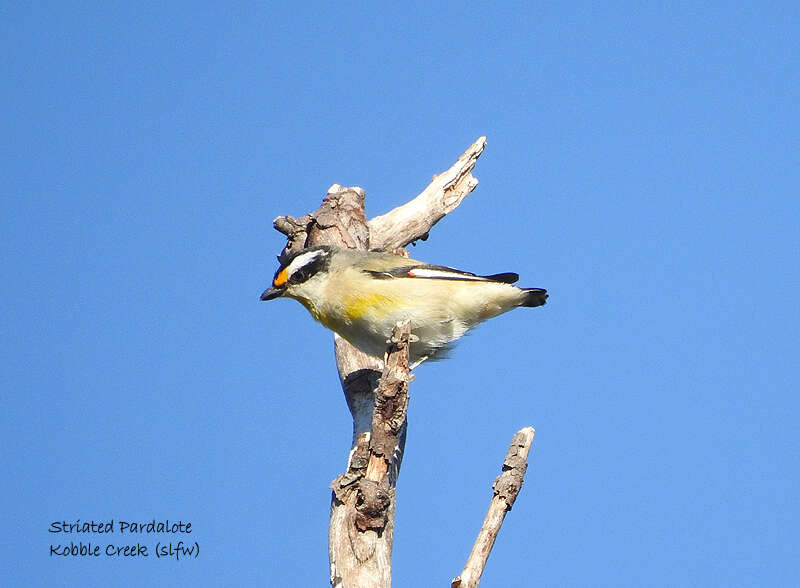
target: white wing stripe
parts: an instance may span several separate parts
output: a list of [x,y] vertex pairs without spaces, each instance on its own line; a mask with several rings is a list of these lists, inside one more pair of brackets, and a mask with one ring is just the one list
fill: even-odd
[[409,271],[409,275],[413,277],[426,278],[432,278],[455,279],[465,280],[486,281],[484,278],[467,274],[427,268],[415,268]]

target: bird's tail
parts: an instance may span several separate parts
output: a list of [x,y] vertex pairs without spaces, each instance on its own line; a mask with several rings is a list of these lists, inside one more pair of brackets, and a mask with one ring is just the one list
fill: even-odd
[[529,288],[527,289],[523,289],[525,296],[524,300],[521,305],[525,307],[537,307],[546,304],[548,296],[546,289],[534,288]]

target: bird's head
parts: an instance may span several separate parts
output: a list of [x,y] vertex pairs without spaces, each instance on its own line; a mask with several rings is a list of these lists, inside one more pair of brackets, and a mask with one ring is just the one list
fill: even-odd
[[260,299],[265,301],[284,296],[298,298],[303,298],[302,293],[311,281],[318,281],[328,270],[333,252],[333,248],[326,246],[318,246],[299,251],[286,259],[275,273],[271,287],[263,292]]

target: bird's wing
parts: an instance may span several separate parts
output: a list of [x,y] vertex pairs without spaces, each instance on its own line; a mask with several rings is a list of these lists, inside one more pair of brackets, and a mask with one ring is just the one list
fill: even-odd
[[485,276],[479,276],[475,274],[447,267],[420,263],[413,265],[406,265],[381,271],[364,270],[373,277],[379,279],[411,278],[426,279],[458,280],[463,281],[485,281],[506,283],[510,284],[516,282],[520,277],[515,273],[503,273]]

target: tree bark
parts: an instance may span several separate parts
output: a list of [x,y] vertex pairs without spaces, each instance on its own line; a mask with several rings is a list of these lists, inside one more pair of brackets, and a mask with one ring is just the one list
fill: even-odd
[[478,586],[487,561],[507,512],[510,511],[522,487],[527,467],[527,460],[535,433],[533,427],[526,427],[517,432],[512,440],[502,467],[502,472],[493,485],[493,494],[487,514],[462,573],[452,581],[451,588],[474,588]]
[[388,345],[385,367],[376,387],[370,432],[362,433],[351,455],[347,471],[335,479],[331,485],[333,492],[329,533],[329,549],[331,565],[331,582],[333,586],[368,588],[391,585],[391,560],[393,541],[396,483],[399,464],[396,460],[404,445],[408,402],[409,366],[408,348],[411,323],[407,321],[396,326]]

